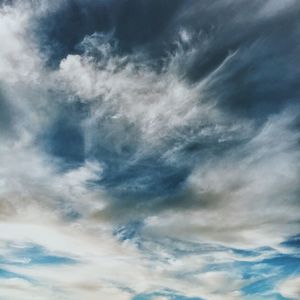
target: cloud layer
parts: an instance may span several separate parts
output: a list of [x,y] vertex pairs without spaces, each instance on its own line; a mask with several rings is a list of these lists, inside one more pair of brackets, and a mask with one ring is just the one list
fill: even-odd
[[122,299],[140,300],[179,299],[201,300],[236,299],[299,299],[299,222],[300,218],[299,195],[299,62],[299,4],[295,1],[172,1],[107,0],[21,1],[0,1],[0,39],[4,42],[0,53],[0,299],[20,300],[33,299],[43,300]]

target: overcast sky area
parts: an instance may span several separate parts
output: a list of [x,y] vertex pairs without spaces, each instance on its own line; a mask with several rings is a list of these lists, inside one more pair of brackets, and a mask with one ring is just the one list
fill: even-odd
[[300,2],[295,0],[7,0],[0,2],[0,300],[300,300]]

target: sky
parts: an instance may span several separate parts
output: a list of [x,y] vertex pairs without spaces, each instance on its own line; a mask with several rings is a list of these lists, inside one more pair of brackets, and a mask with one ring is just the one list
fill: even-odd
[[300,300],[300,102],[300,1],[294,0],[1,0],[0,6],[0,300],[274,300]]

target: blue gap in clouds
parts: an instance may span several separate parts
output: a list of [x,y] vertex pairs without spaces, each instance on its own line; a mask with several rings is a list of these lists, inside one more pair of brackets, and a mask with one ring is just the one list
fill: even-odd
[[77,263],[77,261],[69,257],[60,256],[48,254],[47,253],[42,247],[38,246],[34,246],[27,249],[23,252],[24,256],[28,257],[31,261],[30,264],[49,264],[54,265],[69,264],[73,264]]
[[289,248],[300,249],[300,234],[293,236],[289,238],[289,239],[282,243],[280,244],[283,246],[285,246]]
[[285,254],[281,254],[275,257],[263,260],[261,262],[269,265],[272,266],[280,267],[281,271],[281,274],[286,276],[300,274],[300,257],[292,255]]
[[78,262],[74,259],[69,257],[51,254],[46,251],[46,249],[38,245],[30,244],[23,248],[18,248],[12,249],[13,256],[11,260],[0,256],[0,263],[8,265],[24,265],[28,266],[33,265],[55,265],[74,264]]
[[183,295],[180,295],[174,292],[170,291],[161,292],[157,292],[141,294],[137,295],[132,298],[132,300],[150,300],[155,299],[155,298],[160,296],[167,297],[168,300],[203,300],[202,298],[196,297],[187,297]]
[[121,196],[124,200],[128,199],[128,200],[139,197],[146,200],[152,197],[165,196],[176,193],[184,183],[189,171],[186,169],[171,165],[168,165],[161,161],[159,157],[143,157],[135,161],[133,160],[134,152],[126,158],[123,158],[121,153],[114,152],[114,148],[110,153],[107,153],[98,148],[97,156],[100,161],[104,162],[105,166],[102,179],[97,182],[117,196]]
[[142,226],[143,226],[143,222],[141,221],[132,221],[127,224],[120,226],[114,230],[113,234],[120,240],[123,241],[136,239]]
[[64,171],[66,169],[76,167],[84,162],[85,158],[85,146],[83,129],[81,123],[88,114],[89,109],[88,105],[78,102],[70,103],[64,102],[57,104],[58,103],[53,104],[55,110],[55,114],[47,126],[42,131],[40,135],[38,136],[37,141],[46,152],[55,158],[60,161],[59,167]]
[[273,291],[276,285],[282,280],[288,277],[300,274],[300,258],[296,256],[285,254],[277,254],[269,258],[256,262],[238,262],[234,263],[235,267],[241,271],[245,279],[253,280],[251,281],[253,282],[241,289],[245,294],[250,295],[260,293],[269,292]]
[[0,267],[0,278],[7,278],[5,279],[14,278],[18,278],[25,279],[27,278],[19,274],[5,270],[6,269],[1,269]]
[[[130,0],[132,1],[112,0],[97,1],[89,0],[84,1],[78,0],[66,0],[57,8],[35,21],[33,27],[37,41],[42,52],[48,54],[48,66],[56,68],[61,60],[69,54],[81,53],[78,45],[86,35],[90,35],[96,32],[103,33],[114,32],[115,37],[119,44],[119,52],[126,53],[133,51],[135,47],[140,47],[144,45],[153,46],[154,42],[159,38],[167,27],[169,22],[179,8],[185,2],[182,0]],[[155,43],[157,50],[162,47],[161,43]]]
[[[22,279],[27,281],[31,283],[36,283],[35,280],[31,279],[30,277],[24,276],[24,275],[13,272],[11,272],[2,268],[0,268],[0,279]],[[0,295],[1,297],[1,292]]]
[[98,31],[108,31],[111,27],[110,14],[108,8],[107,1],[93,1],[67,0],[60,3],[60,7],[51,11],[46,15],[35,21],[33,28],[40,48],[42,52],[48,54],[48,66],[53,67],[57,67],[62,59],[68,55],[76,53],[76,45],[86,36]]

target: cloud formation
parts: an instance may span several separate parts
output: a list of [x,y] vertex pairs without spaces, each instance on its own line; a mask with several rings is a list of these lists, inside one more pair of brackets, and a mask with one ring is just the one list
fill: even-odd
[[200,1],[78,0],[56,1],[15,1],[0,1],[0,37],[4,42],[0,53],[0,299],[78,300],[87,299],[183,299],[198,300],[299,299],[299,171],[299,62],[299,6],[297,1]]

